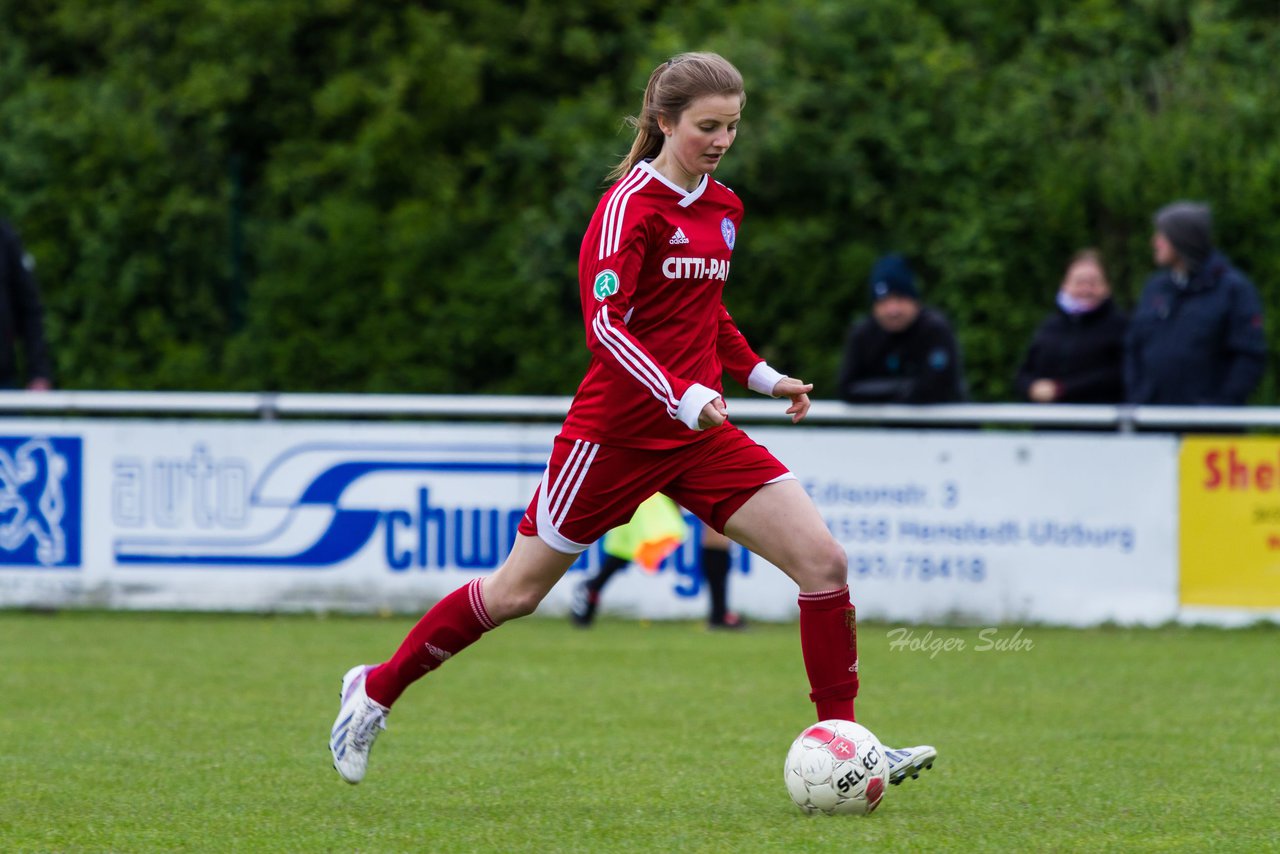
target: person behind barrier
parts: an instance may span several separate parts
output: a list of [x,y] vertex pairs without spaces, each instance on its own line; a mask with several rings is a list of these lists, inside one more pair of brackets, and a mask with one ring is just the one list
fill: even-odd
[[[616,574],[634,563],[650,574],[659,572],[661,563],[684,543],[690,532],[680,508],[662,493],[657,493],[641,505],[628,523],[608,532],[602,540],[603,561],[595,572],[575,586],[570,605],[570,618],[574,625],[584,628],[592,626],[605,587]],[[731,540],[706,526],[698,526],[701,530],[699,549],[700,565],[709,595],[708,629],[745,629],[745,618],[728,608],[728,586]]]
[[1055,309],[1043,322],[1035,333],[1015,378],[1015,387],[1020,398],[1035,403],[1081,403],[1114,404],[1124,401],[1123,361],[1127,318],[1115,305],[1101,255],[1096,249],[1085,249],[1073,255],[1057,293]]
[[52,370],[44,329],[44,311],[35,275],[34,258],[26,252],[16,231],[10,223],[0,218],[0,332],[3,336],[0,346],[0,389],[13,389],[19,387],[18,341],[22,341],[27,381],[26,390],[41,391],[52,388]]
[[1213,244],[1211,210],[1206,204],[1182,201],[1163,206],[1154,216],[1153,257],[1160,270],[1148,279],[1132,318],[1126,340],[1125,373],[1128,400],[1136,404],[1242,406],[1261,382],[1267,354],[1261,300],[1251,281]]
[[941,313],[922,304],[914,273],[903,255],[891,254],[877,260],[870,277],[871,314],[852,324],[846,337],[838,382],[838,394],[848,403],[900,403],[921,404],[961,402],[965,396],[958,343],[949,323]]

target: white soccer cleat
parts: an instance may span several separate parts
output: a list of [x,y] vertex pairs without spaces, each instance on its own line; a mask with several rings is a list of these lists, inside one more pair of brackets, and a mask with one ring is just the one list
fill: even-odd
[[937,751],[934,747],[925,745],[907,748],[893,749],[885,747],[885,753],[889,766],[889,784],[898,785],[909,776],[917,779],[921,770],[931,768],[937,756]]
[[352,784],[360,783],[366,773],[370,749],[380,730],[386,730],[386,718],[390,710],[369,698],[365,690],[365,678],[372,665],[359,665],[348,671],[343,678],[340,710],[331,732],[329,744],[335,768],[345,781]]

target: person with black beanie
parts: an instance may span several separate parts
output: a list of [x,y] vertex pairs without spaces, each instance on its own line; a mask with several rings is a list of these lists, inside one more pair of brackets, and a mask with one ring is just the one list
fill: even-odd
[[1252,282],[1213,244],[1211,208],[1204,204],[1182,201],[1163,206],[1154,216],[1153,257],[1160,270],[1148,280],[1135,310],[1126,339],[1125,374],[1128,401],[1139,404],[1168,405],[1243,405],[1262,380],[1267,354],[1261,300]]
[[1101,255],[1097,250],[1085,249],[1073,256],[1058,290],[1055,309],[1042,323],[1035,334],[1015,378],[1015,387],[1022,400],[1039,403],[1079,403],[1116,404],[1124,401],[1123,360],[1127,318],[1115,305]]
[[914,273],[903,255],[891,254],[879,259],[872,270],[869,282],[871,303],[870,315],[854,323],[847,334],[837,387],[840,398],[849,403],[894,403],[917,404],[960,402],[966,399],[958,343],[950,325],[940,312],[922,305]]

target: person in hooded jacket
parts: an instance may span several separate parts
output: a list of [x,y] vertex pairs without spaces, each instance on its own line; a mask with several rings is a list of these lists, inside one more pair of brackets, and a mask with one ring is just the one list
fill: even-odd
[[913,271],[903,256],[891,253],[879,259],[874,266],[869,280],[871,307],[869,315],[853,323],[846,336],[837,387],[840,398],[849,403],[933,404],[963,402],[966,396],[958,342],[950,324],[940,312],[923,304]]
[[1034,403],[1079,403],[1114,404],[1124,401],[1123,361],[1127,318],[1115,305],[1102,257],[1096,249],[1083,249],[1072,257],[1058,291],[1055,310],[1042,323],[1035,334],[1015,378],[1015,387],[1020,398]]
[[1182,201],[1165,206],[1156,213],[1152,242],[1154,261],[1161,269],[1148,280],[1132,318],[1126,341],[1125,374],[1128,401],[1138,404],[1230,406],[1244,404],[1263,378],[1267,354],[1261,301],[1254,286],[1213,243],[1211,210],[1207,205]]

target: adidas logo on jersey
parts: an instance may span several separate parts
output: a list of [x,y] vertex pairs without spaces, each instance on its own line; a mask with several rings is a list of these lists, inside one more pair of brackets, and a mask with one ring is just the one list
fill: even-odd
[[678,227],[669,241],[669,245],[677,245],[690,244],[689,240],[680,227]]

